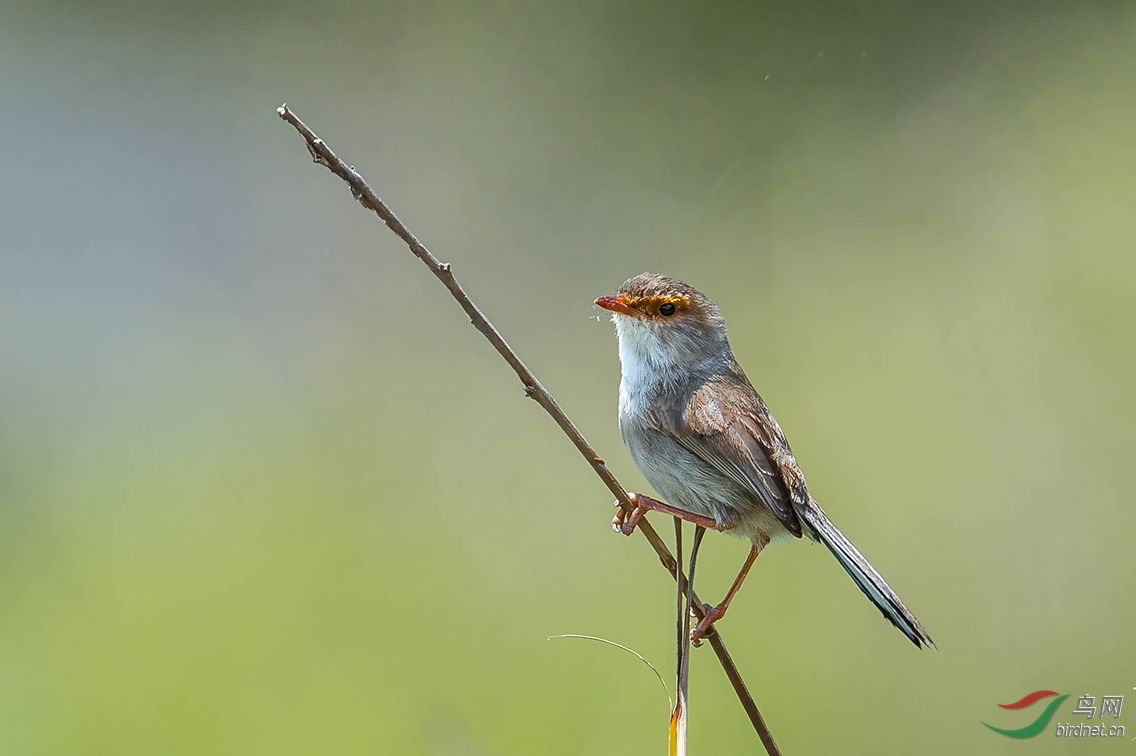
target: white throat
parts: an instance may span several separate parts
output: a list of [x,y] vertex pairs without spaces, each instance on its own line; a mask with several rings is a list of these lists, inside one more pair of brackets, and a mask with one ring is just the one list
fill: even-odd
[[621,378],[619,394],[619,414],[621,418],[629,414],[636,414],[658,389],[664,384],[679,360],[673,346],[660,337],[652,324],[632,320],[626,316],[614,315],[613,319],[616,328],[621,366]]

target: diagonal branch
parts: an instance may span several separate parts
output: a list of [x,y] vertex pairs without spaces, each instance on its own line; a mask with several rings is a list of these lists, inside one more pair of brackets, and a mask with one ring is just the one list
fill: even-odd
[[[634,511],[625,489],[546,389],[469,297],[455,278],[449,263],[440,262],[397,217],[354,168],[344,161],[284,104],[277,109],[278,116],[293,126],[304,139],[313,160],[327,168],[347,183],[354,197],[366,208],[374,211],[442,283],[469,317],[473,326],[478,329],[514,371],[524,386],[525,394],[543,407],[570,440],[626,511]],[[719,632],[715,630],[708,639],[740,702],[770,756],[780,756],[780,752],[756,704],[729,653]],[[682,590],[686,589],[686,578],[665,544],[650,524],[644,518],[636,529],[644,535],[666,569],[677,579]],[[703,614],[702,605],[695,594],[692,607],[701,620]]]

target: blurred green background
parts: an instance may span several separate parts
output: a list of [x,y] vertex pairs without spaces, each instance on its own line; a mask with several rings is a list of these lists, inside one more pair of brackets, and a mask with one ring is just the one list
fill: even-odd
[[[786,754],[1080,753],[1133,747],[1130,740],[1005,740],[980,725],[1022,726],[1033,717],[996,708],[1035,689],[1129,697],[1120,721],[1136,736],[1133,406],[1136,197],[1136,7],[1129,3],[487,3],[88,3],[7,1],[0,12],[0,133],[5,149],[0,201],[0,754],[662,754],[668,704],[651,672],[619,650],[549,635],[588,632],[635,647],[671,677],[673,589],[644,543],[610,533],[610,495],[422,266],[321,167],[273,110],[285,100],[376,187],[461,280],[631,489],[647,490],[617,436],[615,335],[591,300],[644,269],[689,279],[724,307],[736,352],[788,433],[817,497],[924,621],[940,650],[920,654],[883,621],[822,548],[792,543],[765,554],[722,629]],[[707,648],[692,663],[691,753],[755,753],[756,740]],[[721,594],[746,551],[743,542],[708,538],[698,582],[708,598]]]

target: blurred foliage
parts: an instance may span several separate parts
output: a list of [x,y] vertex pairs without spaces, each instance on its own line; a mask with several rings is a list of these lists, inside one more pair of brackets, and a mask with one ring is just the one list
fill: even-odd
[[[284,100],[361,170],[463,282],[631,488],[644,488],[617,436],[615,338],[590,301],[648,268],[687,278],[724,306],[736,351],[792,439],[816,495],[925,622],[941,650],[918,654],[873,611],[824,551],[795,543],[767,553],[723,625],[735,655],[786,753],[1083,753],[1101,746],[1044,735],[1026,745],[998,738],[978,723],[1016,724],[996,706],[1042,686],[1076,694],[1132,693],[1134,470],[1134,302],[1136,9],[1129,3],[574,3],[7,3],[0,16],[0,134],[7,149],[0,203],[0,746],[2,754],[609,754],[662,752],[667,704],[651,674],[618,650],[546,636],[579,631],[627,643],[667,670],[672,656],[672,590],[643,543],[610,535],[608,494],[422,267],[322,169],[272,110]],[[754,753],[754,738],[709,652],[699,651],[692,673],[692,753]],[[746,546],[721,536],[708,541],[699,579],[708,598],[724,589]],[[1135,699],[1121,719],[1136,733]]]

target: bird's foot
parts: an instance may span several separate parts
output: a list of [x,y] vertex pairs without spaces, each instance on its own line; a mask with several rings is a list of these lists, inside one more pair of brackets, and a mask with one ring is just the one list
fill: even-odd
[[717,605],[703,604],[703,617],[696,626],[690,633],[690,641],[693,646],[700,647],[703,639],[715,633],[714,624],[724,616],[726,612],[726,606],[724,603]]
[[628,496],[629,501],[635,506],[635,510],[629,511],[623,507],[620,501],[615,501],[616,512],[612,521],[612,530],[626,536],[630,536],[649,509],[642,500],[648,498],[629,491]]
[[718,523],[714,518],[690,512],[659,501],[645,495],[629,492],[628,499],[634,505],[635,509],[629,512],[616,502],[617,512],[613,518],[612,525],[613,530],[630,536],[648,511],[656,511],[667,514],[709,529],[720,530],[728,529],[728,525],[724,526]]

